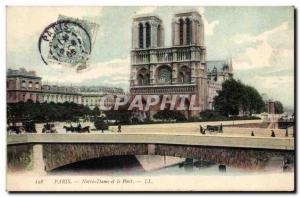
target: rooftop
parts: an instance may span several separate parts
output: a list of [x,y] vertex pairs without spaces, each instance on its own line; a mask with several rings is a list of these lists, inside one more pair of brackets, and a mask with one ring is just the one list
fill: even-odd
[[42,78],[37,76],[35,71],[28,71],[24,68],[20,68],[19,70],[15,69],[7,69],[7,77],[20,77],[31,78],[40,79]]
[[139,22],[142,21],[153,20],[160,21],[161,23],[161,19],[157,16],[153,15],[147,15],[149,16],[145,15],[141,15],[136,17],[132,20]]
[[174,16],[177,17],[192,16],[196,16],[201,17],[200,13],[196,11],[192,11],[188,12],[183,12],[175,14]]
[[207,62],[207,67],[208,71],[212,71],[215,67],[216,68],[218,72],[223,71],[223,68],[228,65],[227,61],[223,60],[213,60],[211,61],[207,61],[206,64]]

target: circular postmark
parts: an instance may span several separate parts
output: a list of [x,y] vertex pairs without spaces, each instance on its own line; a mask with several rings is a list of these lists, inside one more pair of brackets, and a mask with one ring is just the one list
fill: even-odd
[[42,33],[39,38],[38,46],[41,57],[44,63],[47,65],[50,63],[55,63],[81,67],[85,66],[90,54],[91,54],[92,44],[90,36],[87,30],[79,23],[73,21],[65,20],[60,20],[47,26]]

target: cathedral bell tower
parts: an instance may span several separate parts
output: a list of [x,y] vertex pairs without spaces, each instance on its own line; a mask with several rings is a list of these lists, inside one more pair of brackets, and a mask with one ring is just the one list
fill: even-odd
[[162,24],[162,22],[158,17],[154,16],[148,16],[146,17],[140,17],[136,18],[133,20],[132,31],[132,48],[135,49],[143,49],[161,47],[164,45],[164,30]]
[[[195,12],[188,12],[175,14],[173,18],[172,25],[172,46],[178,48],[178,50],[182,50],[187,51],[184,55],[186,58],[187,54],[190,58],[190,62],[187,64],[191,71],[191,82],[197,84],[197,89],[196,93],[198,100],[198,104],[202,110],[205,110],[207,105],[207,79],[206,75],[207,71],[206,60],[206,49],[204,41],[204,26],[203,22],[202,17],[199,13],[194,11]],[[185,62],[178,63],[178,67],[181,67]],[[178,54],[180,59],[181,54]]]
[[187,13],[180,13],[175,15],[173,19],[172,26],[172,45],[175,46],[193,45],[204,46],[204,28],[203,21],[201,15],[197,12],[189,12]]

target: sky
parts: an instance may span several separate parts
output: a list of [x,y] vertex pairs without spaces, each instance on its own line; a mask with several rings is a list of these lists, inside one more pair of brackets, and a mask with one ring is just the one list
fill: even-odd
[[[7,7],[7,68],[17,69],[23,67],[29,70],[35,70],[37,74],[42,77],[43,83],[67,85],[100,85],[121,87],[128,91],[129,85],[131,38],[131,27],[133,17],[144,15],[156,15],[162,19],[165,30],[165,46],[171,46],[171,26],[172,18],[175,13],[190,11],[198,11],[202,16],[204,22],[205,36],[205,44],[207,48],[207,60],[222,60],[228,58],[232,58],[235,79],[240,79],[243,83],[253,86],[262,94],[266,94],[268,98],[281,101],[286,107],[294,108],[294,7],[172,7],[154,7]],[[44,65],[38,50],[38,39],[45,27],[56,21],[59,15],[63,15],[87,20],[98,24],[99,28],[90,59],[88,68],[78,73],[72,68],[60,65]]]

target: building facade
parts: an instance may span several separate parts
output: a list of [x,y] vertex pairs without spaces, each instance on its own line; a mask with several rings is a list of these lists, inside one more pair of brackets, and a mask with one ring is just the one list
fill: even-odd
[[[121,88],[111,87],[91,86],[81,86],[83,87],[79,87],[78,89],[82,97],[82,104],[88,106],[92,109],[97,106],[103,105],[99,103],[103,102],[104,107],[106,108],[110,108],[114,106],[115,102],[115,97],[119,96],[120,95],[125,95],[125,93],[123,89]],[[104,97],[104,96],[106,96],[105,100]]]
[[41,77],[36,76],[36,73],[33,71],[27,71],[23,68],[19,70],[8,69],[7,72],[7,79],[6,83],[7,87],[7,102],[10,103],[16,103],[21,101],[25,102],[29,100],[32,100],[33,102],[40,101],[38,102],[42,102],[43,99],[41,85],[42,87],[42,84]]
[[[202,110],[194,111],[187,110],[182,112],[187,116],[197,115],[201,111],[211,108],[213,97],[217,94],[216,91],[220,89],[222,80],[232,76],[232,66],[225,62],[220,70],[208,71],[208,62],[206,59],[206,48],[204,44],[204,26],[202,16],[197,12],[188,12],[174,15],[172,23],[172,46],[168,47],[164,47],[164,29],[162,20],[156,16],[151,16],[134,18],[132,28],[131,72],[130,79],[130,93],[133,95],[142,95],[145,100],[147,96],[155,94],[162,95],[166,94],[173,95],[179,95],[181,94],[188,95],[187,104],[188,106],[192,95],[196,96],[196,105]],[[150,110],[150,117],[158,111],[157,106],[153,106]]]
[[43,102],[48,102],[48,103],[52,102],[56,103],[73,102],[78,104],[82,104],[81,99],[82,101],[82,95],[80,94],[79,93],[77,88],[75,87],[62,86],[52,85],[43,85],[42,88]]
[[77,87],[42,84],[42,78],[37,76],[34,71],[27,71],[23,68],[18,70],[8,69],[7,72],[7,103],[28,102],[26,101],[31,100],[34,102],[44,102],[51,103],[49,102],[57,103],[72,102],[78,104],[82,104],[92,109],[97,106],[99,107],[102,98],[106,96],[107,98],[103,100],[105,107],[110,107],[114,105],[115,97],[119,95],[123,95],[125,94],[123,89],[114,87],[94,86],[83,86]]
[[213,110],[214,109],[213,105],[213,101],[214,97],[218,95],[218,91],[222,90],[222,83],[226,80],[232,77],[233,77],[233,71],[232,64],[230,60],[218,60],[216,61],[208,61],[206,62],[207,68],[207,80],[208,84],[207,103],[207,109]]
[[269,99],[270,100],[266,100],[265,103],[265,107],[268,114],[275,114],[275,102],[273,100]]

